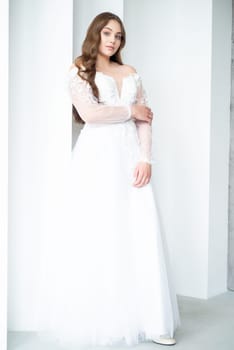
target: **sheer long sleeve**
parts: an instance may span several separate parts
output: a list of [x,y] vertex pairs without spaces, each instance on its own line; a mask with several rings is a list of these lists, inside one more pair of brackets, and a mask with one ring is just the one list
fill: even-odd
[[99,103],[95,97],[92,92],[91,86],[77,74],[78,70],[78,67],[72,67],[68,73],[68,91],[72,101],[73,106],[74,105],[82,119],[86,122],[91,123],[114,123],[123,122],[131,119],[131,107],[126,105],[120,106],[116,106],[106,105]]
[[[136,120],[135,122],[136,124],[138,136],[140,143],[140,160],[151,164],[155,162],[154,161],[152,157],[152,125],[147,122]],[[142,81],[140,77],[141,76],[137,76],[137,96],[136,103],[139,104],[143,104],[147,106],[148,104],[146,93],[143,87]]]

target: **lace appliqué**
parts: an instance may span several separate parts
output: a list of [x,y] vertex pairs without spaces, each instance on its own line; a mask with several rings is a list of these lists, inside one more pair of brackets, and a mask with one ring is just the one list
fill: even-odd
[[148,98],[145,90],[143,86],[142,79],[139,75],[136,75],[137,92],[137,102],[138,104],[142,104],[148,106]]
[[[152,125],[146,122],[143,122],[139,120],[135,121],[137,129],[140,146],[140,161],[149,163],[154,165],[155,161],[152,155]],[[136,82],[137,88],[136,103],[148,106],[148,98],[145,89],[144,89],[141,77],[138,75],[136,75]]]
[[93,95],[92,89],[89,83],[81,78],[77,73],[78,73],[78,69],[79,68],[75,67],[69,71],[68,76],[68,91],[72,98],[76,97],[77,95],[82,96],[84,102],[86,102],[96,104],[98,103],[98,99]]
[[97,124],[112,123],[116,123],[123,122],[127,120],[131,119],[131,113],[130,106],[122,105],[117,106],[112,104],[107,104],[99,103],[98,99],[94,96],[90,84],[79,76],[78,75],[78,67],[73,67],[68,74],[68,89],[72,102],[82,119],[87,123]]

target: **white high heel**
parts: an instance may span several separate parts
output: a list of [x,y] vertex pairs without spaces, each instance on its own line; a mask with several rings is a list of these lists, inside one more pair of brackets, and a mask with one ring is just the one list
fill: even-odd
[[176,342],[175,338],[168,337],[164,336],[159,336],[161,337],[154,337],[153,336],[152,341],[158,344],[165,345],[175,345],[176,343]]

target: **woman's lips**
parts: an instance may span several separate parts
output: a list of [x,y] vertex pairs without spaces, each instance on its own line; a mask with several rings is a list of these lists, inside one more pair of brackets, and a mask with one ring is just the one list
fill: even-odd
[[114,47],[109,46],[105,46],[109,49],[112,50],[114,50]]

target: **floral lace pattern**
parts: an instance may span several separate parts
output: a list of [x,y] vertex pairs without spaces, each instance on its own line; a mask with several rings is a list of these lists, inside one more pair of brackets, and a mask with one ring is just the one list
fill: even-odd
[[[87,123],[116,123],[125,122],[129,120],[133,120],[131,117],[131,105],[135,103],[147,105],[148,103],[147,96],[143,86],[141,77],[136,73],[132,73],[122,78],[122,83],[121,92],[118,91],[117,83],[114,78],[101,72],[96,72],[95,81],[99,90],[99,102],[92,92],[91,86],[77,74],[78,72],[78,67],[73,67],[68,74],[68,88],[73,104],[83,120]],[[140,144],[140,151],[141,153],[140,160],[149,163],[154,163],[151,152],[152,144],[152,126],[146,122],[135,120],[134,119]]]

